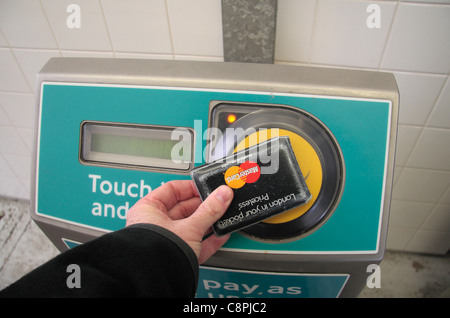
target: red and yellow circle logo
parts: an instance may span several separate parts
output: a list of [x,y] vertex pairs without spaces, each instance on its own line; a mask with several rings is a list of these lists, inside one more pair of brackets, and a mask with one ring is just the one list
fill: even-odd
[[228,168],[224,175],[225,183],[232,188],[237,189],[241,188],[243,186],[247,183],[252,183],[256,182],[259,178],[261,173],[259,165],[256,163],[251,161],[247,161],[238,166],[233,166]]

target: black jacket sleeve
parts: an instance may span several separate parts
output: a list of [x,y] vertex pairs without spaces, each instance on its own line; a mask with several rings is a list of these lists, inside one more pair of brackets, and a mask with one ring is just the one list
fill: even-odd
[[[183,240],[173,233],[161,227],[148,224],[137,224],[102,236],[94,240],[66,251],[28,274],[0,292],[0,297],[194,297],[197,286],[199,266],[197,258],[194,252]],[[74,271],[67,267],[72,264],[79,265],[79,288],[72,286]]]

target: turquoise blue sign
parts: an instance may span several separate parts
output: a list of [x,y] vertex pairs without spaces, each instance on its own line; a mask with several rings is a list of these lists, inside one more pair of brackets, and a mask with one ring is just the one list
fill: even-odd
[[[81,227],[105,231],[113,231],[124,227],[127,211],[137,200],[165,182],[175,179],[188,179],[189,175],[133,170],[117,167],[103,167],[83,164],[79,159],[81,126],[84,121],[140,124],[191,128],[195,133],[195,161],[197,166],[204,162],[202,156],[206,143],[202,133],[208,126],[209,103],[215,100],[288,105],[302,109],[318,118],[330,129],[341,148],[345,162],[345,188],[339,205],[329,220],[314,233],[297,241],[279,244],[269,244],[252,240],[235,233],[223,248],[232,250],[272,251],[276,253],[328,253],[343,252],[348,253],[375,252],[378,248],[385,182],[391,108],[390,101],[321,96],[309,96],[260,92],[112,85],[43,83],[39,124],[35,211],[37,215]],[[307,293],[304,286],[311,280],[320,281],[322,277],[294,276],[298,283],[287,287],[302,287],[303,294]],[[257,290],[265,296],[273,292],[269,285]],[[285,287],[284,296],[290,295]],[[331,278],[341,283],[341,278]],[[241,273],[232,275],[250,275]],[[216,292],[211,288],[207,292]]]
[[308,274],[274,273],[221,269],[202,267],[200,270],[200,277],[197,290],[197,297],[200,298],[334,298],[338,297],[349,277],[349,274]]

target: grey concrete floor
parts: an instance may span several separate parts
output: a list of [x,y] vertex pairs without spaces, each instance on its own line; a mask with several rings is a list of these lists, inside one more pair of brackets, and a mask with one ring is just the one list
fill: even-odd
[[[4,288],[35,268],[60,253],[35,224],[31,219],[29,213],[29,203],[0,197],[0,289]],[[450,255],[443,256],[423,255],[390,251],[387,251],[384,259],[380,265],[381,287],[371,289],[366,287],[361,293],[359,297],[363,298],[376,297],[406,297],[410,298],[429,297],[445,297],[450,298]]]

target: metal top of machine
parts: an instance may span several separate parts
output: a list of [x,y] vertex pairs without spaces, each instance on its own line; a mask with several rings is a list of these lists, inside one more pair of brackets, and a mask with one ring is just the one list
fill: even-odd
[[150,85],[161,86],[194,87],[221,89],[258,90],[256,91],[314,94],[365,98],[387,98],[397,102],[398,96],[397,87],[394,76],[389,73],[355,70],[271,64],[227,63],[198,61],[116,59],[82,58],[51,58],[38,75],[38,85],[49,76],[54,81],[70,77],[72,81],[117,84],[132,83],[136,85]]

